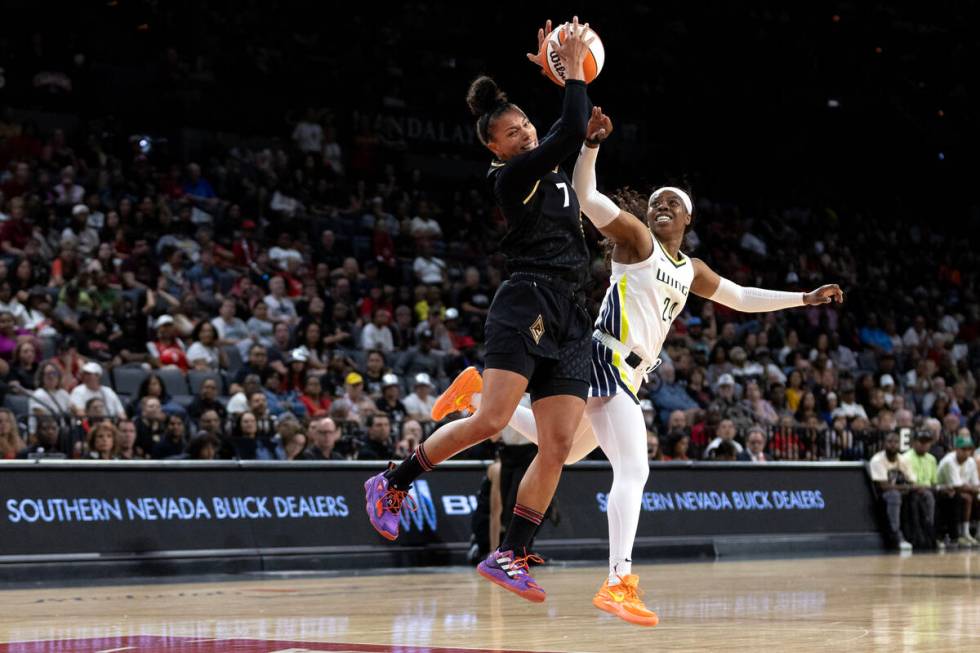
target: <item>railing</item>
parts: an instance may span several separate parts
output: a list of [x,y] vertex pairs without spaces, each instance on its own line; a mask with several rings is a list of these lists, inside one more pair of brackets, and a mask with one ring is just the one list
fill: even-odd
[[[795,461],[842,460],[858,461],[867,460],[883,448],[885,437],[891,432],[872,429],[854,431],[849,429],[842,431],[804,427],[768,427],[765,451],[775,460]],[[946,452],[952,450],[955,434],[943,432],[932,445],[934,452]],[[904,450],[910,447],[914,429],[899,429],[900,449]],[[692,442],[689,458],[701,457],[702,448]],[[737,433],[736,441],[744,447],[747,434],[747,429]]]

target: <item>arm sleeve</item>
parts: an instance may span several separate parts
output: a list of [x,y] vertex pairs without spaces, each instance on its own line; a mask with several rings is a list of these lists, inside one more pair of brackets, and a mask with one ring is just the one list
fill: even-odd
[[740,286],[722,277],[719,286],[710,299],[738,311],[747,312],[767,312],[802,306],[804,305],[803,297],[804,293],[776,291]]
[[501,170],[496,184],[503,203],[521,202],[533,186],[544,174],[553,169],[577,150],[585,138],[588,119],[591,109],[591,103],[587,95],[585,83],[579,80],[568,80],[565,86],[562,115],[546,136],[534,150],[512,157]]
[[604,227],[616,219],[620,212],[619,207],[609,198],[596,190],[595,163],[599,147],[593,148],[582,145],[573,173],[573,186],[583,212],[597,228]]

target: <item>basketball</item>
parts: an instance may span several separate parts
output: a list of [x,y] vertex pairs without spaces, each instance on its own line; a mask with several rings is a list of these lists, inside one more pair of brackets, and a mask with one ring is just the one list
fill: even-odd
[[[565,33],[561,24],[551,32],[545,39],[545,44],[540,53],[541,58],[540,65],[549,79],[560,86],[564,86],[565,80],[565,70],[555,49],[557,45],[564,42]],[[597,33],[589,27],[585,33],[585,40],[593,39],[590,45],[590,52],[584,63],[585,83],[590,83],[598,76],[602,69],[605,56],[603,44]]]

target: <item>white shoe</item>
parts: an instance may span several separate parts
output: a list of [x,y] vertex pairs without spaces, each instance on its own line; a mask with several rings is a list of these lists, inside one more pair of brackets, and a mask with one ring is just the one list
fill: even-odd
[[936,543],[937,551],[941,552],[945,552],[946,550],[946,542],[943,540],[937,540]]
[[961,535],[957,540],[957,545],[961,548],[972,548],[977,545],[977,541],[971,537],[966,535]]
[[907,541],[903,539],[898,543],[898,547],[901,552],[911,552],[913,548],[911,544]]

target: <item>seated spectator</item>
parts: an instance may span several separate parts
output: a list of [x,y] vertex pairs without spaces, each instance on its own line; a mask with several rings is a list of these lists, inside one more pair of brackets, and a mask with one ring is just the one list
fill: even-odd
[[159,398],[152,396],[146,396],[141,401],[141,407],[135,421],[137,433],[135,449],[139,457],[149,458],[157,444],[163,438],[166,428],[167,416],[164,412]]
[[[320,323],[312,321],[300,327],[297,339],[297,348],[292,350],[292,356],[302,354],[305,358],[306,368],[311,369],[322,370],[326,368],[329,358],[329,354],[323,340]],[[290,357],[291,361],[296,359]]]
[[213,411],[217,413],[222,422],[226,416],[226,410],[222,402],[218,400],[218,383],[216,379],[212,378],[207,378],[202,381],[198,394],[191,403],[187,410],[187,414],[194,420],[199,420],[203,413],[207,411]]
[[691,459],[687,456],[690,442],[690,436],[685,433],[680,433],[668,441],[668,447],[663,457],[663,461],[687,461]]
[[125,418],[117,423],[117,435],[115,451],[119,459],[126,460],[138,459],[141,457],[137,452],[135,448],[137,433],[135,422]]
[[711,460],[722,462],[731,462],[736,460],[736,456],[735,441],[723,440],[713,451]]
[[414,451],[424,438],[424,433],[422,425],[418,420],[410,419],[406,419],[400,429],[400,440],[406,443],[409,452]]
[[15,349],[6,380],[8,384],[14,382],[27,390],[34,390],[37,378],[37,374],[39,367],[37,360],[37,348],[32,340],[21,340]]
[[258,440],[258,424],[255,415],[248,411],[246,411],[238,415],[230,440],[233,455],[236,459],[249,460],[256,460],[259,456],[259,448],[265,449],[265,445]]
[[723,419],[728,419],[732,421],[737,429],[746,429],[754,423],[754,414],[737,399],[734,379],[731,374],[722,374],[719,379],[717,385],[717,397],[709,407],[717,410]]
[[744,404],[758,422],[767,425],[775,425],[779,419],[779,415],[768,400],[764,399],[759,384],[753,381],[746,385]]
[[13,358],[14,352],[22,336],[29,336],[30,334],[24,329],[17,326],[13,315],[9,312],[0,312],[0,359],[10,362]]
[[655,432],[647,431],[647,445],[648,461],[659,461],[663,460],[663,453],[660,447],[660,442],[659,437]]
[[268,352],[265,346],[261,344],[254,344],[249,348],[248,359],[232,380],[236,383],[243,383],[246,377],[253,375],[260,378],[265,374],[268,367]]
[[883,506],[887,515],[889,532],[888,537],[891,545],[896,546],[902,550],[911,550],[911,544],[907,542],[903,534],[901,519],[902,506],[905,496],[914,488],[915,476],[905,459],[899,455],[899,435],[893,432],[886,435],[883,450],[875,454],[869,462],[870,475],[879,492],[879,500]]
[[284,321],[291,326],[299,321],[298,314],[294,302],[287,294],[286,282],[282,277],[277,275],[269,280],[269,293],[262,299],[269,310],[268,316],[273,322]]
[[186,454],[186,458],[190,460],[213,460],[217,458],[222,444],[219,438],[210,433],[204,432],[191,439],[187,447]]
[[268,411],[271,416],[276,417],[289,413],[298,418],[303,419],[307,417],[305,406],[301,400],[298,393],[286,389],[283,377],[280,373],[274,370],[269,370],[266,375],[262,390],[266,396]]
[[268,348],[269,364],[285,375],[287,373],[286,364],[290,355],[292,350],[291,346],[292,338],[289,324],[283,321],[279,321],[274,324],[273,331],[272,343]]
[[170,315],[161,315],[155,322],[156,336],[155,340],[148,342],[147,347],[151,364],[155,367],[175,367],[186,373],[188,369],[188,363],[183,343],[177,336],[174,318]]
[[315,373],[310,373],[306,378],[302,393],[299,398],[303,405],[309,418],[312,419],[318,419],[328,416],[332,402],[330,396],[323,392],[322,389],[319,375]]
[[435,404],[437,397],[433,394],[434,387],[429,375],[425,373],[420,373],[414,376],[413,392],[406,397],[403,403],[408,417],[412,418],[424,423],[431,421],[431,411]]
[[386,365],[385,355],[380,350],[371,350],[367,352],[365,367],[363,375],[365,382],[365,390],[372,398],[376,399],[381,396],[383,388],[383,378],[390,373],[390,369]]
[[85,441],[86,445],[85,450],[84,457],[89,459],[100,460],[111,460],[118,459],[115,452],[117,435],[117,429],[110,420],[103,420],[91,428],[88,433]]
[[349,372],[345,379],[345,390],[343,396],[333,402],[333,407],[342,406],[346,408],[347,420],[363,424],[366,416],[376,411],[375,404],[364,391],[363,378],[358,372]]
[[134,417],[139,416],[144,398],[151,397],[158,399],[165,414],[177,414],[186,418],[186,410],[170,396],[162,379],[156,373],[151,373],[141,383],[136,396],[130,404],[128,413]]
[[957,544],[964,547],[974,547],[980,544],[971,534],[971,519],[975,527],[978,516],[976,507],[980,483],[976,462],[972,456],[976,446],[965,428],[965,432],[957,436],[954,442],[955,449],[943,457],[938,466],[937,475],[937,483],[947,496],[943,502],[944,506],[945,521],[949,522],[955,514],[958,518],[958,533]]
[[226,298],[220,304],[218,317],[213,318],[211,322],[217,331],[219,339],[218,345],[234,345],[250,337],[250,333],[244,321],[237,317],[237,305],[234,299]]
[[431,331],[425,330],[418,334],[418,346],[408,350],[407,354],[403,356],[399,370],[399,375],[413,377],[420,373],[426,373],[430,378],[445,379],[445,374],[442,354],[434,350],[434,337]]
[[909,530],[912,534],[910,538],[914,548],[933,548],[936,541],[936,532],[934,520],[936,509],[936,489],[938,482],[938,465],[936,459],[929,451],[932,440],[931,432],[920,430],[914,434],[911,448],[902,455],[915,477],[914,490],[908,497],[913,500],[910,505],[910,515]]
[[60,335],[54,325],[55,321],[50,297],[43,287],[35,287],[30,290],[27,301],[24,328],[29,332],[39,338],[48,339],[54,339]]
[[284,383],[286,389],[302,393],[306,378],[310,373],[317,374],[321,374],[323,370],[315,370],[309,367],[308,362],[309,359],[307,351],[302,347],[291,350],[288,360],[287,372]]
[[[10,281],[4,279],[0,281],[0,316],[4,313],[9,313],[13,318],[15,327],[26,327],[27,317],[27,310],[14,294]],[[21,261],[30,264],[26,258]]]
[[360,444],[357,456],[358,460],[391,460],[395,454],[391,439],[391,428],[390,421],[387,415],[383,413],[378,413],[368,417],[366,421],[367,430],[366,437]]
[[651,399],[662,419],[677,410],[686,411],[698,408],[697,404],[687,393],[684,387],[676,381],[675,368],[671,362],[667,361],[657,370],[660,382],[651,393]]
[[424,238],[417,241],[417,255],[413,262],[413,269],[416,280],[420,283],[431,286],[441,286],[448,281],[447,267],[444,260],[434,255],[434,250],[431,240]]
[[723,442],[730,442],[737,455],[743,452],[742,446],[734,440],[736,433],[735,423],[728,419],[723,419],[719,424],[716,432],[717,436],[708,444],[703,453],[703,457],[706,459],[714,457],[714,450]]
[[393,374],[386,374],[382,380],[382,396],[376,400],[376,406],[379,411],[388,414],[394,428],[398,428],[406,418],[407,414],[407,410],[400,398],[401,390],[401,386],[399,378]]
[[46,457],[65,457],[69,452],[63,451],[61,444],[61,431],[57,421],[49,415],[41,415],[36,420],[35,432],[31,438],[28,446],[17,454],[17,458]]
[[237,423],[237,415],[248,410],[248,397],[257,392],[262,392],[262,384],[259,374],[248,374],[241,385],[235,383],[231,385],[230,391],[232,394],[226,407],[229,418],[234,418]]
[[246,326],[248,330],[249,337],[240,341],[238,344],[241,350],[250,352],[252,347],[256,345],[267,347],[273,345],[273,338],[274,324],[270,317],[269,308],[267,304],[263,302],[258,302],[252,308],[252,314],[246,322]]
[[200,321],[192,333],[193,342],[187,351],[186,356],[190,368],[200,371],[216,371],[227,368],[227,357],[225,353],[219,346],[217,330],[212,323],[205,321]]
[[374,311],[371,322],[365,325],[361,333],[361,348],[365,350],[379,350],[383,352],[389,352],[394,351],[394,337],[390,327],[391,315],[387,309],[379,308]]
[[205,410],[200,416],[197,422],[197,430],[196,435],[199,436],[205,434],[211,435],[220,440],[224,437],[224,433],[222,425],[225,421],[216,410]]
[[291,415],[288,414],[277,420],[275,437],[271,440],[274,447],[272,451],[272,459],[279,460],[293,460],[300,459],[306,446],[306,436],[299,421]]
[[832,417],[842,415],[849,420],[858,417],[868,420],[868,416],[865,409],[861,404],[857,402],[855,388],[852,382],[848,382],[841,385],[839,396],[840,400],[840,406],[832,413]]
[[27,446],[20,433],[14,413],[10,410],[6,408],[0,408],[0,459],[15,459]]
[[115,419],[126,417],[125,409],[114,390],[101,384],[102,367],[97,363],[89,361],[82,366],[81,383],[73,388],[69,396],[69,404],[72,411],[76,416],[81,417],[85,415],[85,407],[88,401],[93,398],[98,398],[103,401],[108,416]]
[[711,401],[711,395],[708,388],[707,389],[705,374],[701,368],[695,368],[690,373],[685,390],[690,397],[700,408],[705,409]]
[[154,459],[164,459],[178,456],[183,453],[186,443],[186,426],[184,421],[179,415],[169,415],[166,419],[166,426],[162,437],[153,446],[151,457]]
[[749,462],[760,463],[770,462],[773,459],[765,452],[766,440],[765,430],[760,425],[753,425],[749,430],[746,436],[746,450],[737,454],[736,460]]
[[248,411],[256,421],[256,437],[262,440],[270,440],[273,436],[275,432],[275,416],[269,411],[267,394],[261,391],[257,391],[248,396]]
[[343,460],[347,458],[336,450],[335,446],[341,435],[340,431],[333,420],[327,417],[312,420],[307,431],[309,446],[306,452],[306,458],[310,460]]

